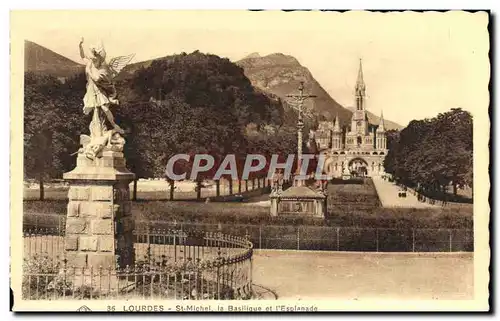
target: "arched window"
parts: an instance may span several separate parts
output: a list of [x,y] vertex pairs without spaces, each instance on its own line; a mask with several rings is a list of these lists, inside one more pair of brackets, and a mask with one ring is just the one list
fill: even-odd
[[361,136],[358,136],[357,139],[357,144],[360,145],[362,144],[362,140]]

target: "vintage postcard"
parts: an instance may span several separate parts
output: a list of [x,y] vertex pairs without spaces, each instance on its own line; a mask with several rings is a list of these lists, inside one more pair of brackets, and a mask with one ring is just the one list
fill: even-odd
[[214,312],[393,311],[488,311],[490,250],[489,245],[489,96],[490,67],[489,12],[446,12],[218,11],[149,11],[11,11],[11,283],[15,311]]

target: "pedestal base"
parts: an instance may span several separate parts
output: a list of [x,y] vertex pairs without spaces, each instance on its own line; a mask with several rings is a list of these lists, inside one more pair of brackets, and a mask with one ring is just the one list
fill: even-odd
[[67,211],[65,242],[65,251],[68,267],[72,266],[96,269],[103,268],[107,270],[134,264],[133,233],[134,221],[131,215],[131,208],[129,190],[129,183],[134,179],[135,175],[126,169],[123,154],[115,152],[104,152],[102,157],[91,161],[81,154],[77,158],[77,167],[72,171],[63,175],[64,179],[70,182],[68,197],[69,201]]
[[135,175],[127,169],[123,153],[119,152],[106,151],[102,153],[102,157],[91,160],[86,157],[82,154],[79,154],[77,160],[77,165],[75,169],[62,175],[65,180],[103,180],[122,181],[126,180],[131,181],[135,179]]

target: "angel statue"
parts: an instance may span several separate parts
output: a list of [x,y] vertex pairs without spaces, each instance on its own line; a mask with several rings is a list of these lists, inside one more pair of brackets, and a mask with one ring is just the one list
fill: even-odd
[[[134,56],[134,54],[116,57],[106,61],[106,52],[102,43],[98,46],[94,46],[90,48],[90,55],[86,55],[83,46],[84,39],[82,38],[79,44],[80,56],[85,62],[85,70],[87,81],[86,93],[83,99],[84,103],[83,112],[87,115],[94,110],[93,118],[90,127],[90,137],[86,135],[81,135],[81,142],[84,147],[78,151],[85,154],[88,158],[93,159],[106,147],[111,150],[122,151],[124,142],[122,136],[125,132],[115,123],[113,115],[110,109],[110,105],[118,105],[117,93],[114,83],[114,79],[120,72],[131,60]],[[110,131],[105,124],[106,120],[111,124],[112,128]],[[106,118],[105,120],[100,116],[103,112]]]

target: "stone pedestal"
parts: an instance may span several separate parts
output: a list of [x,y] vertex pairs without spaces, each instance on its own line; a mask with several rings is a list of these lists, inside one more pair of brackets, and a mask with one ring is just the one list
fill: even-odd
[[129,183],[134,179],[135,175],[126,169],[124,155],[120,152],[104,151],[101,157],[90,160],[82,154],[78,155],[76,168],[72,171],[64,174],[63,178],[70,182],[68,200],[65,240],[65,251],[68,266],[114,269],[134,264],[133,234],[134,221],[131,215],[131,205],[129,193]]

